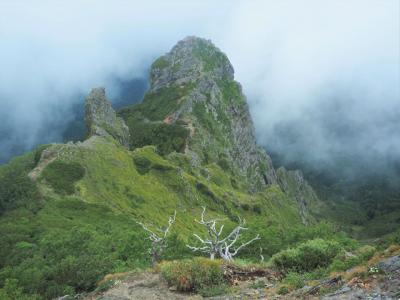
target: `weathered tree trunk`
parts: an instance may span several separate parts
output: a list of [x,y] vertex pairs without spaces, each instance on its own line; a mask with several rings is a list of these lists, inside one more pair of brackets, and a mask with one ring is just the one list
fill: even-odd
[[218,255],[222,258],[227,261],[233,261],[233,257],[242,249],[254,241],[260,239],[259,235],[252,239],[247,242],[243,243],[238,247],[235,247],[235,243],[236,243],[243,230],[247,230],[247,228],[243,227],[245,221],[240,219],[240,224],[236,227],[223,239],[222,236],[224,225],[222,225],[217,229],[217,221],[220,221],[222,219],[215,219],[205,220],[204,217],[206,208],[204,206],[203,209],[200,221],[196,220],[195,221],[200,224],[206,227],[208,232],[208,238],[202,238],[197,234],[192,234],[200,241],[202,245],[197,247],[198,246],[185,245],[193,251],[197,251],[210,254],[210,260],[214,260],[216,255]]

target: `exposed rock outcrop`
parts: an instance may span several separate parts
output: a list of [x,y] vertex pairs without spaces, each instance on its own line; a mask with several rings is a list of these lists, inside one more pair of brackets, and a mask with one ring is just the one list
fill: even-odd
[[129,143],[129,129],[121,118],[117,117],[115,112],[110,103],[107,99],[104,88],[101,87],[92,89],[92,90],[86,99],[85,106],[85,118],[89,136],[97,135],[100,136],[111,136],[121,143],[124,146],[128,147]]
[[309,211],[310,213],[310,206],[314,205],[319,202],[317,196],[312,188],[304,178],[302,172],[299,170],[287,170],[283,167],[280,167],[276,172],[279,185],[280,185],[284,192],[290,195],[297,202],[302,220],[305,225],[309,222],[310,218]]
[[[211,41],[195,37],[188,37],[174,45],[171,51],[158,59],[153,63],[150,74],[150,88],[143,102],[128,118],[135,114],[141,113],[141,129],[145,126],[154,126],[158,122],[178,127],[187,129],[188,134],[176,137],[177,141],[184,139],[184,145],[180,148],[192,158],[192,163],[197,165],[212,163],[217,163],[240,177],[242,182],[253,192],[258,191],[267,185],[276,183],[276,176],[270,159],[266,152],[257,145],[252,121],[246,100],[239,83],[234,80],[234,70],[225,54],[213,45]],[[133,135],[133,145],[139,145],[144,138]]]

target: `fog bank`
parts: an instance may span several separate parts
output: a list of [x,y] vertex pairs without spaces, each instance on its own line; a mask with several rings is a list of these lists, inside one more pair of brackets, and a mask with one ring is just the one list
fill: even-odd
[[400,89],[399,2],[395,0],[283,1],[82,1],[72,0],[63,3],[51,1],[1,1],[0,6],[0,159],[4,161],[17,152],[22,152],[40,143],[60,141],[65,129],[74,117],[74,107],[81,102],[92,86],[105,85],[111,98],[118,99],[120,82],[146,78],[149,66],[156,57],[166,52],[179,40],[188,35],[196,35],[209,38],[227,54],[235,68],[237,80],[241,82],[249,102],[259,141],[269,152],[278,153],[283,162],[303,161],[323,166],[337,166],[337,160],[343,158],[373,168],[400,160]]

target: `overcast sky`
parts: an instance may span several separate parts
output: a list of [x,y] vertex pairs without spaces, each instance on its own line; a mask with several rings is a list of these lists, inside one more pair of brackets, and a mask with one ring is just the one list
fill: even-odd
[[344,154],[371,156],[400,157],[400,90],[399,1],[395,0],[235,1],[150,1],[103,1],[99,0],[37,1],[0,0],[0,150],[3,157],[12,150],[13,145],[22,143],[27,149],[38,143],[58,140],[71,115],[72,104],[83,99],[74,95],[87,94],[92,86],[105,85],[114,93],[112,83],[115,78],[128,79],[146,77],[149,65],[158,56],[166,52],[179,40],[188,35],[196,35],[210,39],[227,54],[235,68],[236,79],[241,82],[249,102],[259,140],[268,150],[282,152],[289,161],[300,157],[315,161],[328,162],[334,156]]

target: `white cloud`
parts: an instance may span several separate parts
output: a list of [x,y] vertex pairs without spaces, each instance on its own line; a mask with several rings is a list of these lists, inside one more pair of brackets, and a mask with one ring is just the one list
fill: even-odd
[[[381,153],[398,151],[400,143],[395,121],[385,122],[386,117],[399,111],[399,2],[395,0],[341,0],[319,1],[315,0],[245,1],[121,1],[23,1],[1,0],[0,5],[0,115],[12,129],[10,135],[30,147],[42,139],[38,136],[47,126],[67,117],[75,94],[88,92],[90,87],[105,84],[114,76],[125,78],[145,76],[147,68],[155,57],[167,51],[180,39],[188,35],[197,35],[210,38],[227,53],[235,68],[237,79],[241,82],[248,97],[259,138],[268,147],[290,152],[301,147],[303,152],[314,151],[312,155],[328,158],[332,149],[351,148],[356,151],[368,144]],[[354,137],[353,147],[343,146],[343,139],[332,134],[331,125],[327,126],[326,119],[331,115],[334,119],[328,124],[344,122],[350,126],[360,126]],[[293,123],[302,125],[304,136],[291,146],[276,135],[276,127]],[[334,98],[347,106],[329,114]],[[50,127],[48,140],[59,138],[59,132]],[[5,139],[1,151],[7,151]]]

